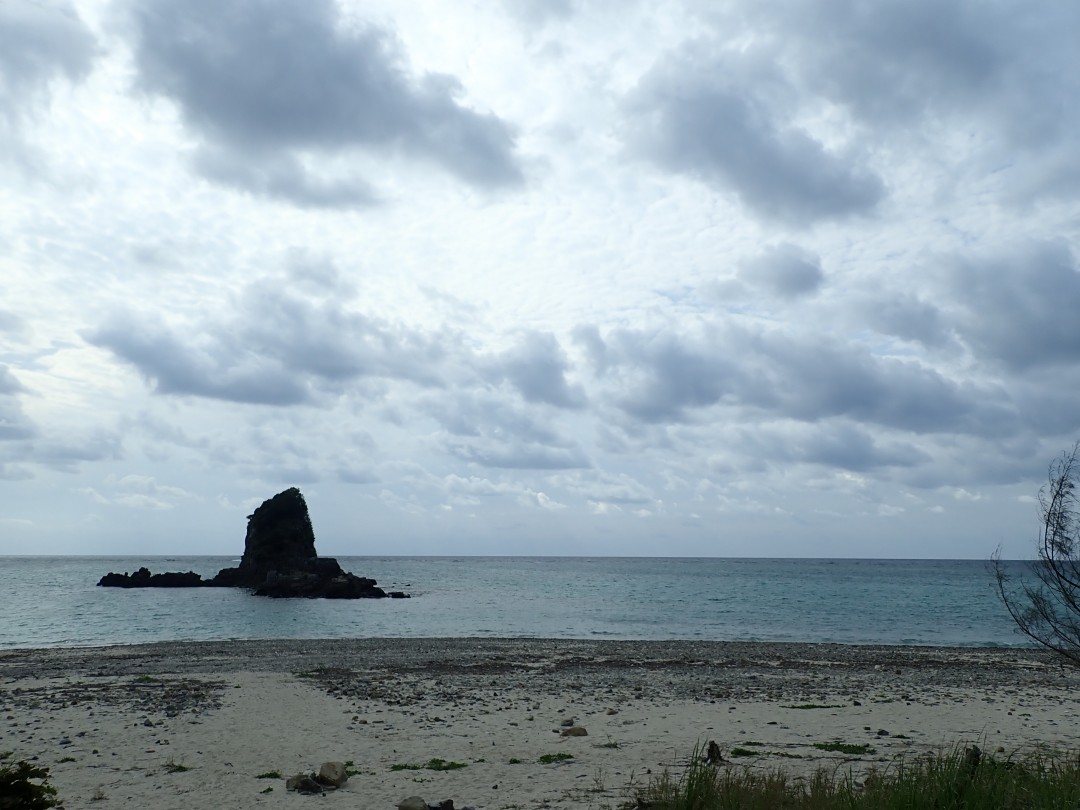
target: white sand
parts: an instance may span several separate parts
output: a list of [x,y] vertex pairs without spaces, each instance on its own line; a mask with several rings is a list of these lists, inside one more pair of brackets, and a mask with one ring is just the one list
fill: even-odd
[[[735,767],[783,767],[799,774],[820,765],[862,768],[967,743],[1014,752],[1042,746],[1057,750],[1080,749],[1080,702],[1076,675],[1035,652],[755,644],[462,640],[370,640],[341,642],[256,642],[0,652],[0,748],[49,768],[66,808],[204,808],[291,807],[392,808],[409,794],[481,808],[615,807],[627,799],[629,786],[685,761],[696,745],[715,740]],[[319,799],[286,792],[283,779],[258,779],[259,773],[311,771],[328,760],[350,761],[355,772],[343,788]],[[833,740],[870,745],[875,750],[856,759],[812,747]],[[393,765],[426,763],[434,757],[467,765],[455,771],[392,770]],[[589,732],[587,737],[563,738],[558,731],[569,717]],[[573,755],[557,765],[538,762],[544,754]],[[731,757],[734,748],[761,752],[756,757]],[[808,703],[832,708],[793,708]]]

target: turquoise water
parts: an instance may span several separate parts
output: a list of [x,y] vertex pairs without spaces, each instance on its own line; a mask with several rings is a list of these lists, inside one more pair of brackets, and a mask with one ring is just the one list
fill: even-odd
[[346,570],[376,579],[383,588],[412,592],[411,600],[272,600],[231,589],[163,589],[129,590],[94,587],[106,571],[132,571],[144,564],[154,572],[191,569],[208,577],[236,561],[229,557],[0,557],[0,648],[98,645],[173,640],[375,637],[523,637],[740,640],[979,646],[1024,645],[996,594],[985,561],[591,558],[369,557],[338,558]]

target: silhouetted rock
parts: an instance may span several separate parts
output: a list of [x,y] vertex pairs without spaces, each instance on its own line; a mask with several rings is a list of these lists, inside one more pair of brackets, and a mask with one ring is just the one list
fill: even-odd
[[[314,535],[305,499],[297,488],[290,488],[265,501],[249,516],[243,556],[237,569],[223,569],[215,579],[222,578],[224,585],[261,588],[271,572],[293,573],[304,572],[316,573],[320,566],[315,546]],[[341,572],[335,561],[331,560],[334,571],[327,571],[329,577]]]
[[[291,488],[265,501],[249,516],[244,552],[238,567],[221,569],[213,579],[205,580],[193,572],[154,574],[142,567],[132,575],[109,573],[98,582],[98,586],[119,587],[241,587],[253,589],[256,595],[284,598],[293,597],[346,599],[387,597],[374,580],[345,572],[334,558],[318,557],[315,547],[314,534],[304,497],[297,488]],[[392,592],[393,598],[408,598],[403,592]]]
[[130,588],[151,587],[175,588],[204,586],[209,583],[202,580],[201,575],[194,572],[169,572],[153,575],[146,567],[142,567],[132,574],[111,572],[102,577],[97,584],[100,586]]

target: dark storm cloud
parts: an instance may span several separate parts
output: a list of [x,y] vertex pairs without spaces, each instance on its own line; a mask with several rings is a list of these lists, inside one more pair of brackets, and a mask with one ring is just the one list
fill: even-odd
[[702,56],[696,47],[689,47],[686,54],[664,62],[645,75],[627,100],[628,126],[627,138],[636,153],[669,171],[686,174],[718,188],[731,191],[757,216],[795,226],[871,212],[886,193],[882,181],[855,159],[835,154],[802,130],[794,126],[755,93],[754,81],[734,82],[726,65]]
[[740,277],[747,283],[764,288],[776,296],[789,299],[796,298],[816,292],[822,284],[824,279],[819,257],[788,243],[783,243],[767,250],[757,257],[746,262],[740,269]]
[[329,293],[324,299],[309,299],[292,294],[287,288],[288,279],[270,279],[250,285],[237,302],[237,309],[217,322],[209,320],[181,330],[150,318],[121,313],[84,336],[90,343],[106,349],[137,368],[163,394],[190,395],[239,402],[287,406],[309,401],[319,386],[330,388],[364,377],[404,379],[423,385],[440,385],[439,367],[451,338],[427,336],[348,310],[338,296]]
[[715,406],[755,410],[770,416],[812,422],[838,417],[916,433],[959,432],[984,435],[1014,432],[1018,424],[1014,406],[1000,391],[961,385],[916,362],[876,356],[861,347],[819,338],[797,338],[733,325],[705,328],[694,334],[656,333],[616,329],[604,342],[610,365],[607,375],[609,397],[630,416],[648,423],[694,421],[696,412]]
[[372,198],[365,185],[354,179],[332,182],[309,178],[299,159],[303,155],[335,155],[358,149],[427,159],[472,185],[493,188],[519,185],[523,179],[514,151],[513,129],[498,117],[466,108],[456,100],[462,88],[455,78],[437,73],[413,77],[392,34],[375,26],[344,18],[331,0],[156,0],[131,6],[137,38],[135,52],[140,86],[146,91],[175,100],[186,124],[202,137],[206,150],[195,164],[213,178],[255,192],[287,197],[303,205],[368,204]]
[[944,260],[947,267],[947,294],[955,311],[953,321],[956,332],[978,358],[1002,365],[1015,372],[1041,367],[1080,365],[1080,269],[1076,257],[1068,247],[1058,244],[1035,244],[1012,251],[1010,255]]
[[0,132],[17,127],[25,117],[43,103],[51,81],[62,77],[74,82],[84,78],[91,68],[95,50],[95,39],[69,3],[58,0],[54,2],[31,2],[27,0],[8,0],[0,5]]
[[549,333],[529,332],[517,346],[505,352],[487,366],[486,373],[491,380],[508,380],[527,402],[545,403],[564,408],[581,408],[586,401],[581,386],[569,385],[565,376],[568,370],[567,358],[553,335]]

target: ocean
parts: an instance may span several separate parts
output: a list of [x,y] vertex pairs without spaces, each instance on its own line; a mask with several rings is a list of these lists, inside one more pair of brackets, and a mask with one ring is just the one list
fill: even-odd
[[407,637],[519,637],[781,641],[962,646],[1026,646],[998,598],[985,561],[627,558],[419,557],[340,557],[344,569],[374,578],[387,590],[405,590],[414,596],[408,600],[273,600],[232,589],[120,589],[95,587],[99,577],[110,571],[133,571],[144,564],[154,572],[192,570],[207,576],[236,563],[235,557],[0,557],[0,648],[107,645],[159,641],[285,638]]

